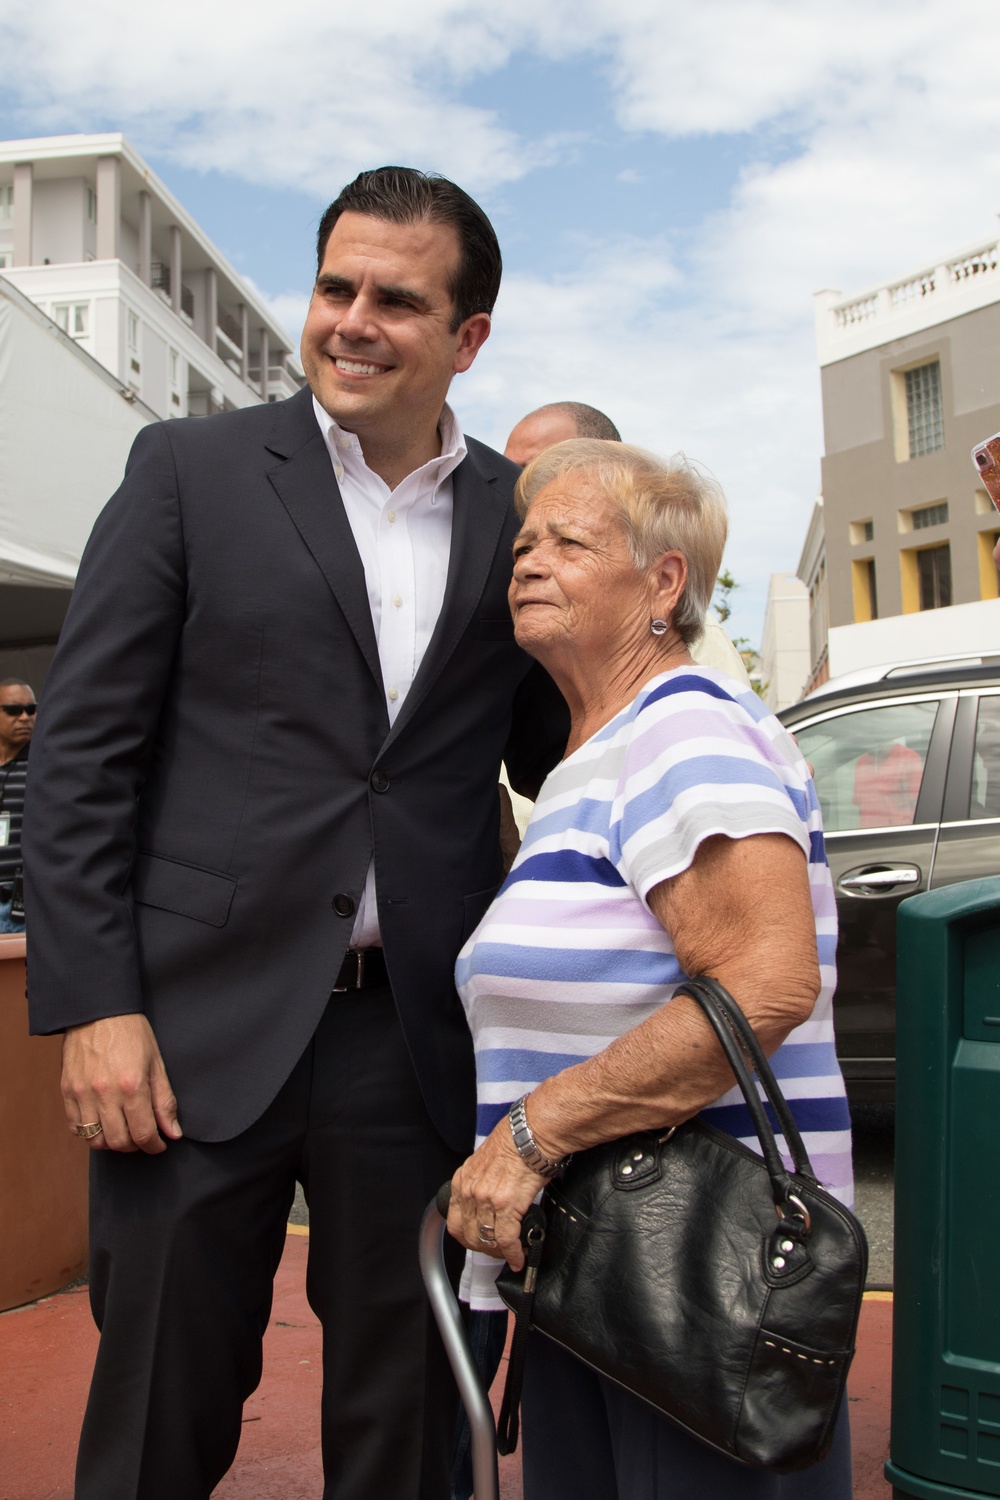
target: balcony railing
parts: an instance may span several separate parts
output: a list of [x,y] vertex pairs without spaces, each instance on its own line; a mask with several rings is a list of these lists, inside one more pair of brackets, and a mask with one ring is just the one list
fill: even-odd
[[[160,290],[169,298],[171,294],[171,271],[169,266],[160,262],[153,262],[151,266],[151,279],[150,283],[153,289]],[[181,311],[193,320],[194,314],[194,296],[192,290],[181,282]]]
[[1000,241],[994,240],[900,280],[888,281],[851,298],[843,299],[836,292],[817,293],[817,337],[821,362],[882,343],[920,327],[928,326],[1000,299]]
[[243,345],[242,328],[240,322],[224,309],[220,307],[217,312],[217,327],[233,345],[242,351]]

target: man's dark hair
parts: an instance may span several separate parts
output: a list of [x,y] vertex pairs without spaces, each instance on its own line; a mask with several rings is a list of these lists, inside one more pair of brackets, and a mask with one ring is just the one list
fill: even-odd
[[389,166],[363,172],[340,193],[321,218],[317,239],[317,275],[322,269],[327,242],[334,226],[343,212],[354,212],[401,225],[423,221],[453,225],[458,235],[460,250],[458,268],[448,285],[453,304],[452,332],[474,313],[491,313],[499,291],[502,268],[500,247],[490,221],[476,202],[458,186],[442,176],[425,174],[412,168]]
[[538,409],[539,412],[550,411],[563,412],[573,420],[579,437],[621,442],[621,434],[613,422],[604,413],[587,404],[570,401],[562,401],[549,404]]
[[30,684],[23,680],[15,677],[9,677],[0,680],[0,689],[17,686],[27,688],[31,691],[33,691]]

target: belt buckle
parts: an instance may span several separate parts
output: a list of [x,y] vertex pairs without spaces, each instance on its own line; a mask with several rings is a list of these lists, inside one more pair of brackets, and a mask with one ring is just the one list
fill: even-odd
[[360,990],[363,985],[365,962],[365,949],[348,949],[345,955],[345,963],[348,958],[355,959],[355,973],[353,983],[342,985],[333,986],[333,993],[342,993],[351,990]]

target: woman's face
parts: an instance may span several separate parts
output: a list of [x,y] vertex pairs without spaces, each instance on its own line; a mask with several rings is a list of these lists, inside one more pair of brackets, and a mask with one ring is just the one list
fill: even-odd
[[508,595],[517,641],[526,651],[544,661],[551,660],[566,646],[579,657],[613,655],[647,641],[656,593],[651,570],[637,570],[629,555],[624,530],[612,505],[585,472],[575,471],[551,481],[534,497],[514,544],[514,572]]

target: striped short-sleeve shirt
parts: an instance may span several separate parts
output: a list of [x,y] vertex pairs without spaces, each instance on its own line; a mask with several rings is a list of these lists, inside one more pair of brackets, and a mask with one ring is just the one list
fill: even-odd
[[0,885],[11,886],[22,866],[21,835],[28,763],[29,741],[5,767],[0,767],[0,812],[7,815],[8,823],[6,844],[0,845]]
[[[793,839],[807,856],[822,987],[810,1019],[792,1032],[771,1060],[821,1182],[846,1203],[852,1196],[849,1113],[835,1050],[832,1017],[837,927],[834,892],[825,854],[820,809],[809,772],[791,737],[752,692],[717,670],[682,666],[652,679],[631,704],[554,769],[543,786],[512,870],[494,902],[458,957],[456,979],[474,1038],[478,1089],[477,1145],[488,1135],[515,1099],[548,1077],[597,1053],[664,1004],[684,978],[671,939],[646,904],[653,887],[690,867],[703,840],[716,835],[738,838],[777,831]],[[756,1148],[757,1142],[743,1098],[735,1088],[704,1111],[702,1117]],[[493,1285],[499,1262],[471,1254],[462,1293],[480,1309],[499,1305]]]

